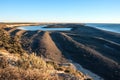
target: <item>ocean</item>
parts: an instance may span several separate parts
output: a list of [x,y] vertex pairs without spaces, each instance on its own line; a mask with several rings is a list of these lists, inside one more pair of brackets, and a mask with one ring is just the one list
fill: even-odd
[[93,27],[104,30],[113,32],[118,33],[120,33],[120,24],[110,24],[98,23],[86,23],[88,24],[84,24],[91,27]]

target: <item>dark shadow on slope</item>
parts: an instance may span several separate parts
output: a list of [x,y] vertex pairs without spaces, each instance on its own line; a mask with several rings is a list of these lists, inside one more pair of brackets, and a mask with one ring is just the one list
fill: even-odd
[[69,37],[64,34],[57,33],[53,33],[52,36],[56,37],[57,42],[59,42],[59,45],[60,43],[62,50],[63,48],[63,52],[66,51],[71,57],[71,59],[80,64],[84,67],[94,72],[99,75],[108,80],[119,80],[120,76],[120,68],[118,64],[112,60],[108,58],[103,56],[98,52],[88,47],[87,47],[84,45],[73,40],[71,40],[73,39]]
[[103,55],[114,60],[120,64],[120,56],[119,58],[120,54],[119,52],[120,48],[120,45],[119,44],[112,41],[108,40],[98,37],[86,36],[82,36],[82,34],[77,35],[67,34],[69,36],[74,40],[85,45],[90,47],[90,48],[94,49],[99,52]]

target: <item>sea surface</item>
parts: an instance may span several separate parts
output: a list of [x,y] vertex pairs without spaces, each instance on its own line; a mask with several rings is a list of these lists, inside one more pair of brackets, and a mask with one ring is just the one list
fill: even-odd
[[48,31],[69,31],[73,28],[46,28],[46,25],[43,25],[39,26],[22,26],[17,28],[20,29],[33,31],[37,30]]
[[120,24],[109,24],[97,23],[86,23],[88,24],[84,24],[91,27],[93,27],[104,30],[113,32],[120,33]]
[[[93,27],[104,30],[113,32],[118,33],[120,33],[120,24],[110,24],[96,23],[87,23],[84,25],[88,26]],[[43,25],[39,26],[24,26],[18,27],[18,29],[29,30],[33,31],[37,30],[48,31],[69,31],[73,28],[46,28],[46,25]]]

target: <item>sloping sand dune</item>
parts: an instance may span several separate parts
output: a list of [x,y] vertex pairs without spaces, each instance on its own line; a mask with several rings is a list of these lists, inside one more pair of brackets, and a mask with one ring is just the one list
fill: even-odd
[[[106,80],[119,80],[120,78],[120,38],[120,34],[116,33],[109,32],[85,26],[77,25],[78,26],[72,24],[72,28],[74,28],[70,31],[63,31],[65,32],[59,31],[54,31],[50,32],[46,31],[26,31],[18,30],[14,28],[4,29],[7,30],[11,35],[16,36],[16,35],[20,36],[19,40],[21,41],[21,45],[23,46],[23,49],[29,52],[35,52],[38,56],[42,56],[46,58],[50,59],[57,62],[65,62],[69,59],[73,60],[73,61],[78,63],[83,67],[93,72],[102,77]],[[62,27],[69,27],[71,26],[67,24],[62,25],[58,24],[57,26]],[[50,27],[52,27],[51,25]]]

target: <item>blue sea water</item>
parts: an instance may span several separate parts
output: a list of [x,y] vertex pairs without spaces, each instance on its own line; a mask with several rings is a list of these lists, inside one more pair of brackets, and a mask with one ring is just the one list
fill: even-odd
[[44,25],[40,25],[42,26],[24,26],[18,27],[18,29],[27,30],[33,31],[37,30],[48,31],[69,31],[73,28],[46,28],[46,26]]
[[[120,33],[120,24],[110,24],[96,23],[87,23],[84,25],[88,26],[93,27],[104,30],[113,32]],[[22,26],[17,28],[20,29],[33,31],[37,30],[48,31],[69,31],[73,28],[46,28],[46,25],[43,25],[39,26]]]
[[109,24],[97,23],[86,23],[88,24],[84,24],[91,27],[93,27],[104,30],[113,32],[120,33],[120,24]]

